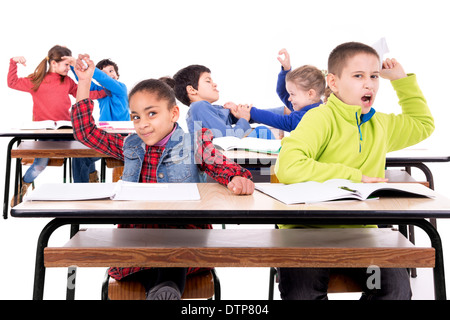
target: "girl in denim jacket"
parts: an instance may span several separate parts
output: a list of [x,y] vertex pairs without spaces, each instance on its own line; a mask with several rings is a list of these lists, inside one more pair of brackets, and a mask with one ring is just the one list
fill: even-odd
[[[75,68],[79,80],[76,104],[72,108],[72,122],[76,139],[88,146],[110,156],[124,161],[123,180],[135,182],[203,182],[207,174],[236,194],[253,194],[254,186],[249,172],[237,164],[225,158],[220,152],[216,151],[212,143],[212,133],[205,128],[196,134],[195,139],[188,133],[184,133],[177,123],[179,112],[173,90],[162,81],[152,79],[142,81],[133,88],[129,95],[130,112],[137,133],[126,137],[116,134],[110,134],[96,127],[92,114],[93,104],[89,97],[90,82],[95,68],[88,55],[80,55]],[[108,273],[117,280],[136,278],[144,285],[147,293],[147,299],[180,299],[184,289],[187,274],[198,271],[198,268],[120,268],[112,267]],[[212,225],[190,225],[180,226],[143,224],[145,225],[119,225],[119,227],[148,228],[212,228]],[[84,66],[83,59],[88,67]]]

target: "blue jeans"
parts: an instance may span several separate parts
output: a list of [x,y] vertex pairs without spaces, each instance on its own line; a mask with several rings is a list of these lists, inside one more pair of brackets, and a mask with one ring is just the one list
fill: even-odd
[[23,181],[26,183],[32,183],[40,173],[44,171],[45,167],[46,168],[49,161],[49,158],[35,158],[33,164],[28,169],[23,177]]
[[[23,181],[26,183],[31,183],[36,179],[38,175],[44,171],[48,164],[49,160],[49,158],[35,158],[33,163],[27,171],[23,177]],[[65,139],[48,139],[42,140],[43,139],[37,141],[68,141]]]
[[[330,269],[324,268],[279,268],[279,288],[282,300],[328,300],[327,293],[329,279]],[[367,269],[361,268],[347,268],[338,270],[344,272],[352,276],[352,278],[358,282],[363,290],[362,300],[410,300],[412,295],[408,270],[403,268],[379,268],[379,284],[377,288],[369,289],[367,283],[371,274],[367,272]]]
[[95,166],[95,162],[101,158],[73,158],[72,161],[72,168],[73,178],[75,183],[88,183],[89,181],[89,174],[95,172],[96,170]]

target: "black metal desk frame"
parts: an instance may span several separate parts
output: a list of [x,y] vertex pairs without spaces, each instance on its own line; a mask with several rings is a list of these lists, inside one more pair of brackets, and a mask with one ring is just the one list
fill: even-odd
[[[367,211],[340,211],[334,210],[330,212],[301,210],[295,211],[274,211],[264,212],[244,211],[240,212],[221,210],[197,210],[181,215],[169,210],[160,210],[149,212],[137,210],[133,212],[116,210],[97,211],[93,214],[85,215],[74,212],[61,212],[43,228],[39,237],[37,246],[33,298],[37,300],[43,299],[45,277],[44,250],[52,233],[61,226],[72,225],[71,236],[77,231],[77,226],[81,224],[104,224],[131,223],[162,223],[183,224],[187,223],[232,224],[291,224],[295,223],[310,224],[334,224],[338,225],[347,224],[385,224],[414,225],[424,230],[430,238],[431,245],[435,250],[436,259],[435,266],[433,270],[435,298],[437,300],[446,300],[446,291],[444,269],[443,251],[441,239],[435,227],[425,219],[437,216],[423,212],[414,213],[405,211],[404,213],[407,218],[398,218],[385,212]],[[18,217],[55,217],[55,213],[38,211],[34,212],[30,211],[22,212],[13,208],[12,215]],[[74,289],[67,292],[67,299],[74,299]],[[450,218],[450,212],[445,212],[442,218]]]

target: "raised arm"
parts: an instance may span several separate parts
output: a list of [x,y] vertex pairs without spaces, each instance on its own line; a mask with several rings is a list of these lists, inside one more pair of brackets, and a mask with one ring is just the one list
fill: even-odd
[[74,132],[74,137],[79,141],[87,146],[112,157],[123,160],[123,154],[122,150],[124,138],[120,135],[107,133],[107,132],[96,127],[94,119],[92,115],[93,103],[89,97],[90,93],[90,85],[93,73],[95,67],[92,61],[87,55],[80,55],[75,67],[75,71],[79,79],[78,88],[76,95],[76,102],[72,107],[71,115]]
[[74,69],[77,77],[78,77],[78,88],[76,96],[76,101],[79,102],[90,97],[90,87],[93,75],[95,69],[94,62],[90,59],[89,55],[81,55],[81,53],[75,63]]
[[199,165],[201,170],[204,171],[215,180],[224,185],[235,194],[252,194],[254,190],[254,185],[251,173],[246,169],[228,159],[220,152],[215,148],[212,142],[213,136],[210,130],[204,128],[193,135],[196,139],[196,145],[195,162]]
[[26,59],[22,56],[18,56],[20,57],[14,57],[10,59],[10,63],[9,70],[7,78],[8,87],[17,90],[27,92],[31,92],[33,85],[29,77],[23,78],[19,78],[17,74],[17,64],[21,64],[25,66],[26,66]]
[[291,70],[290,56],[286,49],[283,49],[278,52],[279,56],[277,58],[280,63],[282,67],[280,72],[278,75],[276,91],[279,97],[284,104],[289,110],[294,111],[292,103],[288,100],[290,96],[286,89],[286,77],[287,73]]

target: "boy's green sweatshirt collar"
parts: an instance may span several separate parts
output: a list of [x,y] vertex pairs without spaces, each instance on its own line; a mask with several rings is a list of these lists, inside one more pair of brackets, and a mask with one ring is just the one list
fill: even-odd
[[376,112],[374,108],[371,108],[367,114],[361,114],[362,109],[361,106],[353,105],[348,105],[343,102],[333,94],[331,94],[327,101],[326,105],[333,109],[342,116],[345,120],[353,125],[356,124],[358,131],[360,144],[359,142],[359,152],[361,152],[361,143],[363,140],[361,129],[361,125],[366,122],[370,120],[375,113]]
[[355,124],[355,120],[358,126],[370,120],[375,113],[375,109],[373,108],[366,114],[361,115],[361,110],[362,110],[361,106],[353,105],[348,105],[343,102],[333,94],[331,94],[327,101],[326,105],[333,109],[337,112],[345,119],[349,122]]

